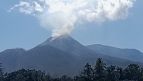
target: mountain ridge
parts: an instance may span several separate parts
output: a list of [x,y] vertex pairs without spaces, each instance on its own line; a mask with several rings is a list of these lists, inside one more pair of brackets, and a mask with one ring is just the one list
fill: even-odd
[[91,45],[87,45],[88,48],[99,53],[101,53],[107,55],[108,54],[110,56],[121,58],[130,60],[134,61],[141,62],[143,61],[142,59],[143,57],[143,53],[140,51],[136,49],[121,48],[120,48],[109,46],[98,44],[95,44]]
[[[0,62],[2,62],[5,69],[5,71],[11,71],[16,70],[22,68],[39,69],[50,73],[51,74],[62,75],[66,74],[71,75],[75,75],[84,65],[85,64],[88,62],[92,64],[95,64],[95,62],[97,59],[98,58],[103,58],[103,59],[107,64],[111,65],[116,65],[125,66],[131,63],[136,63],[142,65],[143,65],[142,63],[132,61],[115,57],[109,56],[105,54],[99,53],[90,49],[85,46],[81,44],[70,36],[64,36],[54,39],[51,37],[49,38],[44,42],[29,50],[23,51],[19,49],[17,50],[22,52],[15,52],[15,50],[11,51],[15,54],[1,52],[0,55]],[[11,58],[10,55],[13,55]]]

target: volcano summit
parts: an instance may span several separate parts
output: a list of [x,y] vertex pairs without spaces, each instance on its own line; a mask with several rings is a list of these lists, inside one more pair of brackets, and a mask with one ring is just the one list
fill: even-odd
[[34,69],[39,69],[47,72],[51,74],[61,75],[65,74],[74,75],[88,62],[89,63],[94,64],[98,57],[99,58],[103,58],[104,61],[108,64],[116,65],[125,66],[128,64],[135,63],[143,65],[139,62],[134,62],[134,61],[116,57],[111,56],[107,56],[109,55],[104,53],[104,54],[97,52],[94,50],[90,49],[87,47],[81,44],[77,41],[71,37],[67,35],[65,35],[55,38],[51,37],[49,38],[44,42],[29,50],[19,49],[12,49],[6,50],[0,53],[0,62],[2,62],[5,71],[9,72],[23,68]]

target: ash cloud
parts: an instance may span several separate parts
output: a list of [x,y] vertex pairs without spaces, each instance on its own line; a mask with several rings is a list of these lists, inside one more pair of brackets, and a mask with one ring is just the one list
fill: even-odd
[[52,31],[52,36],[55,37],[66,34],[70,34],[75,27],[75,24],[81,24],[78,22],[88,22],[95,23],[100,22],[98,23],[103,23],[107,21],[114,21],[127,18],[130,8],[132,8],[135,1],[136,0],[23,0],[19,2],[20,3],[15,5],[9,10],[11,11],[18,10],[18,11],[27,15],[30,15],[37,18],[40,22],[42,26],[48,29],[51,29]]

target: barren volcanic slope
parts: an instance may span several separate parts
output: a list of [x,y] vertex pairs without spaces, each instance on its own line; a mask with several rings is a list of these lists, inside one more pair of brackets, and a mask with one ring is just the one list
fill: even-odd
[[[81,44],[69,36],[65,35],[57,38],[53,38],[51,37],[41,44],[31,49],[26,51],[22,49],[16,49],[6,50],[0,53],[0,62],[2,62],[5,71],[11,71],[23,68],[33,69],[33,68],[42,70],[50,73],[51,74],[61,75],[64,74],[73,75],[79,72],[84,65],[88,62],[92,64],[94,64],[97,58],[103,58],[106,63],[108,64],[112,64],[117,65],[124,66],[131,63],[137,63],[135,62],[123,59],[120,59],[116,57],[112,57],[92,50]],[[138,64],[140,64],[139,62]]]

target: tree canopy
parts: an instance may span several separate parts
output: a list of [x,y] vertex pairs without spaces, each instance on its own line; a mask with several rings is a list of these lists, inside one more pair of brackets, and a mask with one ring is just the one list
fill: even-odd
[[2,70],[1,63],[0,66],[0,81],[143,81],[143,68],[141,67],[137,64],[131,64],[126,67],[127,68],[117,67],[119,66],[108,65],[108,66],[103,62],[101,58],[100,58],[96,61],[95,65],[91,65],[88,63],[86,64],[80,74],[74,77],[75,78],[71,77],[70,77],[66,75],[64,75],[60,77],[52,77],[49,75],[39,70],[35,70],[23,69],[9,73],[3,73]]

